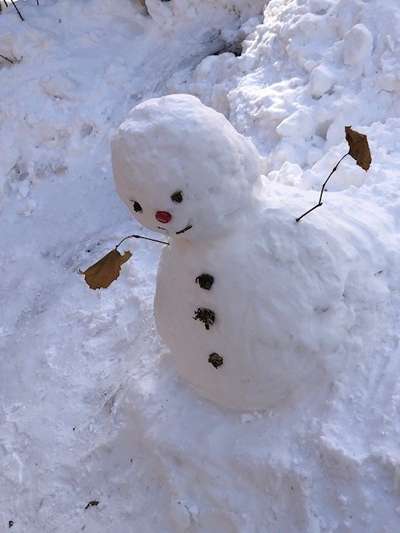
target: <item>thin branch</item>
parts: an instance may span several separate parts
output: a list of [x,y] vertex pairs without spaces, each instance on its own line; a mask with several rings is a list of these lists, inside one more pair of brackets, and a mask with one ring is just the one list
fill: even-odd
[[18,14],[21,20],[24,21],[24,19],[14,0],[11,0],[11,2]]
[[351,154],[348,152],[344,155],[343,155],[333,168],[329,175],[323,184],[321,189],[319,198],[318,203],[301,215],[300,217],[296,218],[296,222],[298,222],[304,217],[319,207],[323,205],[322,199],[325,191],[325,189],[331,177],[337,169],[342,161],[346,157]]
[[0,58],[3,59],[8,62],[12,64],[14,64],[14,61],[7,57],[1,54],[0,53]]
[[159,240],[146,237],[138,235],[129,235],[121,240],[117,245],[115,248],[116,249],[125,241],[128,239],[133,238],[148,240],[153,242],[169,245],[169,243],[164,241]]

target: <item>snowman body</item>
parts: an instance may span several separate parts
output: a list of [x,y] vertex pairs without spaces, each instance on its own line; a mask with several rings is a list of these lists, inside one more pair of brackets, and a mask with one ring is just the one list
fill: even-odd
[[159,267],[155,304],[157,330],[173,357],[178,373],[204,397],[220,405],[240,410],[267,408],[294,401],[304,396],[315,397],[338,377],[350,358],[356,364],[355,355],[342,347],[347,338],[365,338],[373,329],[378,299],[385,289],[376,274],[384,268],[376,254],[376,236],[384,232],[385,222],[375,207],[373,224],[369,217],[370,206],[340,199],[297,224],[294,219],[315,200],[314,193],[267,183],[260,177],[258,154],[251,142],[237,132],[222,115],[205,106],[196,98],[186,95],[173,95],[147,101],[133,109],[128,118],[120,127],[112,143],[113,170],[118,193],[139,222],[151,230],[161,232],[170,245],[163,250]]
[[[228,234],[218,238],[195,243],[184,239],[173,240],[163,252],[159,268],[155,304],[155,313],[158,331],[170,350],[179,374],[203,396],[223,406],[238,409],[253,409],[271,407],[298,399],[316,388],[321,389],[334,379],[343,360],[339,347],[353,321],[351,309],[343,297],[348,270],[346,266],[332,277],[335,243],[327,244],[322,231],[304,225],[303,232],[313,245],[314,268],[310,271],[309,251],[303,247],[304,235],[298,247],[292,242],[281,239],[282,234],[289,235],[297,230],[289,209],[258,214],[257,223],[238,224]],[[201,320],[199,310],[209,310],[213,319],[212,323]],[[201,284],[202,276],[213,283]]]

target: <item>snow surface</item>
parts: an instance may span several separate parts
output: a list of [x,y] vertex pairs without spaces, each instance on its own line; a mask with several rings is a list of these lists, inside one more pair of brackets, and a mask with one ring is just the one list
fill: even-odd
[[[397,0],[272,0],[259,18],[261,2],[186,1],[149,4],[150,18],[139,3],[122,0],[43,0],[38,8],[33,1],[20,3],[27,21],[22,25],[12,8],[0,15],[0,54],[14,59],[16,64],[0,61],[0,206],[1,227],[0,296],[0,520],[2,529],[26,532],[178,532],[390,532],[398,532],[400,521],[399,271],[398,266],[400,203],[398,189],[400,141],[400,14]],[[321,221],[336,208],[348,216],[366,206],[361,219],[370,223],[383,213],[385,225],[377,224],[374,260],[386,266],[374,273],[389,290],[379,301],[371,299],[368,285],[360,298],[352,332],[345,343],[350,364],[353,354],[360,360],[331,385],[329,397],[294,406],[238,415],[202,400],[177,377],[155,332],[153,313],[155,275],[161,250],[157,245],[135,241],[129,245],[135,254],[116,283],[104,292],[88,291],[77,271],[92,263],[126,234],[142,231],[122,207],[113,187],[110,157],[110,136],[134,105],[147,98],[173,92],[188,92],[225,114],[240,132],[251,137],[262,155],[266,184],[286,187],[311,199],[339,156],[346,151],[342,129],[349,124],[369,135],[374,164],[367,174],[347,160],[333,181],[325,205],[312,215]],[[364,312],[376,312],[375,332],[365,336]],[[228,51],[243,39],[243,54],[239,57]],[[357,53],[348,53],[351,41],[359,46]],[[90,500],[98,500],[100,504],[84,509]]]

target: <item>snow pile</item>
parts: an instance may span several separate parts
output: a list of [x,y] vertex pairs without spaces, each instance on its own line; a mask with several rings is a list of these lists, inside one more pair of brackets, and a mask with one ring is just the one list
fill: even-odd
[[[1,186],[0,309],[0,521],[4,529],[34,533],[38,531],[109,533],[116,531],[166,532],[312,532],[391,533],[398,530],[399,414],[399,219],[398,169],[400,162],[399,79],[400,35],[397,1],[315,0],[272,0],[266,8],[264,21],[259,18],[259,2],[149,2],[150,17],[139,3],[126,0],[47,0],[38,7],[34,1],[23,3],[25,24],[10,9],[0,16],[0,54],[16,59],[14,64],[0,60],[0,180]],[[278,205],[291,195],[301,212],[314,203],[316,189],[346,148],[343,142],[343,126],[350,124],[368,134],[374,161],[367,175],[349,161],[333,181],[324,206],[300,223],[299,232],[315,226],[342,226],[330,239],[354,232],[358,245],[365,274],[347,279],[348,295],[354,304],[344,341],[343,373],[330,383],[328,393],[289,407],[238,415],[205,401],[178,379],[154,327],[153,306],[156,272],[161,250],[151,243],[132,244],[134,256],[116,283],[105,292],[90,292],[77,272],[96,260],[126,234],[143,231],[122,208],[113,186],[110,156],[110,136],[132,107],[147,98],[176,91],[193,93],[229,117],[235,128],[251,138],[263,156],[265,199]],[[241,57],[231,53],[215,54],[245,38]],[[344,258],[351,257],[351,241],[340,238]],[[339,277],[347,266],[334,257]],[[244,8],[244,16],[233,13],[232,6]],[[311,254],[310,265],[318,259],[318,249]],[[202,23],[216,19],[211,30]],[[380,286],[388,289],[375,298]]]
[[[400,110],[400,91],[398,65],[400,54],[400,25],[397,0],[389,0],[383,5],[375,1],[344,0],[332,1],[328,0],[290,1],[272,0],[266,8],[264,21],[243,42],[244,54],[236,58],[230,53],[204,59],[194,71],[176,74],[169,84],[170,92],[183,91],[197,95],[206,103],[226,114],[239,131],[250,136],[267,159],[266,170],[277,170],[286,162],[310,169],[306,177],[308,185],[317,185],[322,181],[318,162],[325,157],[324,166],[329,167],[338,154],[343,153],[344,125],[367,126],[391,117],[398,117]],[[363,183],[363,173],[346,163],[334,180],[344,186]],[[252,20],[247,24],[251,30]],[[371,134],[373,129],[365,131]]]

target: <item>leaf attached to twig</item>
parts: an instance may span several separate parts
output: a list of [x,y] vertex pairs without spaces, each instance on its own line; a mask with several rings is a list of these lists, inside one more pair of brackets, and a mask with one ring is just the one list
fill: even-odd
[[118,278],[121,270],[121,266],[131,258],[132,253],[128,251],[121,255],[117,249],[114,249],[93,265],[83,272],[81,270],[80,273],[85,276],[85,280],[91,289],[95,289],[106,288],[110,286],[112,282]]
[[346,137],[346,141],[348,142],[350,148],[349,153],[356,161],[358,165],[366,171],[369,169],[372,161],[371,154],[368,142],[367,136],[356,131],[351,128],[351,126],[345,126]]

